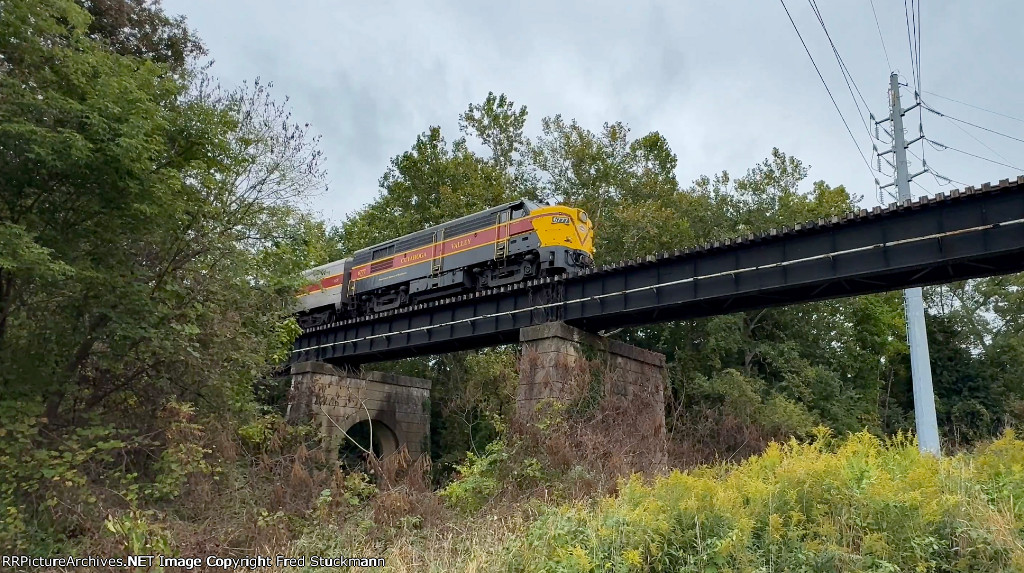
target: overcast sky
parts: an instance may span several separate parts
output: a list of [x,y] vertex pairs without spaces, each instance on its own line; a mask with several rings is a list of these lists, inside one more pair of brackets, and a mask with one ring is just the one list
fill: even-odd
[[[861,159],[779,2],[773,0],[688,2],[521,0],[501,3],[458,1],[410,2],[371,1],[163,0],[168,13],[184,15],[206,43],[215,62],[213,73],[229,86],[258,76],[274,83],[277,96],[290,96],[296,121],[311,123],[326,153],[330,188],[312,207],[335,222],[377,196],[377,182],[391,157],[410,148],[418,133],[439,124],[450,141],[457,137],[457,118],[470,102],[481,102],[488,92],[504,93],[530,110],[529,135],[539,133],[541,117],[560,113],[595,131],[606,121],[625,121],[637,136],[656,130],[665,135],[679,158],[678,176],[684,184],[701,175],[726,170],[738,175],[778,147],[811,165],[811,179],[845,185],[869,204],[877,204],[872,173]],[[921,76],[922,89],[1023,119],[1024,74],[1019,73],[1024,42],[1018,28],[1024,19],[1024,1],[922,1]],[[869,0],[820,0],[821,15],[854,80],[876,116],[886,115],[889,70]],[[858,144],[874,168],[869,139],[826,38],[807,1],[786,1]],[[1024,166],[1024,144],[961,124],[977,141],[946,119],[924,113],[925,135],[939,142],[1011,165]],[[1019,171],[956,153],[924,147],[929,166],[954,179],[973,185],[1015,176]],[[903,2],[874,0],[891,66],[910,82],[911,66]],[[1024,139],[1024,124],[923,93],[924,101],[945,113]],[[944,188],[928,175],[916,179],[930,194]],[[906,118],[911,135],[917,135],[917,112]],[[904,90],[905,105],[912,104],[912,91]],[[921,143],[911,149],[921,156]]]

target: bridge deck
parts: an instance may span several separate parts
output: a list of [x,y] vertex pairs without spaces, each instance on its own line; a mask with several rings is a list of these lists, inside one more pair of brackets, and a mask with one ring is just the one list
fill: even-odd
[[476,348],[517,341],[520,328],[558,319],[590,331],[713,315],[1024,271],[1024,176],[1017,179],[965,190],[782,229],[598,268],[577,277],[537,280],[332,324],[304,333],[295,343],[294,359],[355,364]]

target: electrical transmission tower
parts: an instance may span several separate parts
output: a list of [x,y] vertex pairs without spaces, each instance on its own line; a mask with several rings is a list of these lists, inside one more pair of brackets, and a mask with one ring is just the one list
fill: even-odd
[[[904,290],[905,307],[910,351],[916,426],[920,450],[938,456],[942,455],[938,433],[922,292],[920,287]],[[919,97],[911,108],[903,109],[900,102],[900,86],[897,73],[891,73],[890,78],[890,117],[875,123],[892,122],[893,149],[878,154],[882,156],[892,152],[894,156],[895,181],[880,188],[896,186],[900,203],[911,200],[910,183],[912,179],[928,171],[927,165],[923,163],[921,171],[910,175],[907,160],[907,147],[924,138],[923,133],[909,142],[905,141],[903,116],[920,104]]]

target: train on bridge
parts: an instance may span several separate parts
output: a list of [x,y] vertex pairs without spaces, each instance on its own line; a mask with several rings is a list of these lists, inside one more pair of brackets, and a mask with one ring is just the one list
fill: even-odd
[[[564,256],[573,249],[559,251],[549,268],[565,267],[574,273],[539,276],[493,287],[481,287],[385,311],[359,315],[306,328],[294,344],[293,360],[326,362],[348,366],[518,342],[523,328],[556,321],[590,332],[710,316],[1020,272],[1024,272],[1024,175],[1018,178],[856,212],[638,258],[596,268],[572,267]],[[538,240],[550,245],[552,227],[566,233],[570,224],[551,220],[574,212],[564,207],[527,208],[529,217],[542,216],[548,218],[537,223]],[[489,259],[475,265],[493,271],[497,264]],[[586,246],[592,254],[593,229],[588,227]],[[496,278],[491,272],[472,275]],[[578,226],[586,214],[576,213]]]
[[318,266],[303,273],[311,282],[299,295],[298,324],[305,330],[337,321],[399,308],[444,297],[511,284],[544,276],[564,275],[573,276],[594,266],[594,228],[592,220],[583,210],[562,205],[545,206],[523,199],[482,211],[390,240],[355,252],[352,257]]

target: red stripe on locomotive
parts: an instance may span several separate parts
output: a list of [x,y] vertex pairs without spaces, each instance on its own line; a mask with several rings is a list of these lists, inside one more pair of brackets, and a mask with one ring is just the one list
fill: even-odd
[[317,283],[310,284],[304,287],[301,292],[303,294],[308,294],[322,290],[325,290],[334,287],[339,286],[343,283],[344,275],[342,274],[339,274],[330,276],[323,279]]
[[[536,218],[555,215],[568,215],[568,213],[547,213],[525,218],[485,229],[421,248],[416,250],[398,254],[394,256],[394,263],[386,270],[392,270],[422,262],[430,258],[443,257],[496,242],[517,235],[533,231],[534,229],[532,221]],[[373,262],[351,269],[351,281],[360,280],[371,275],[370,268]]]

